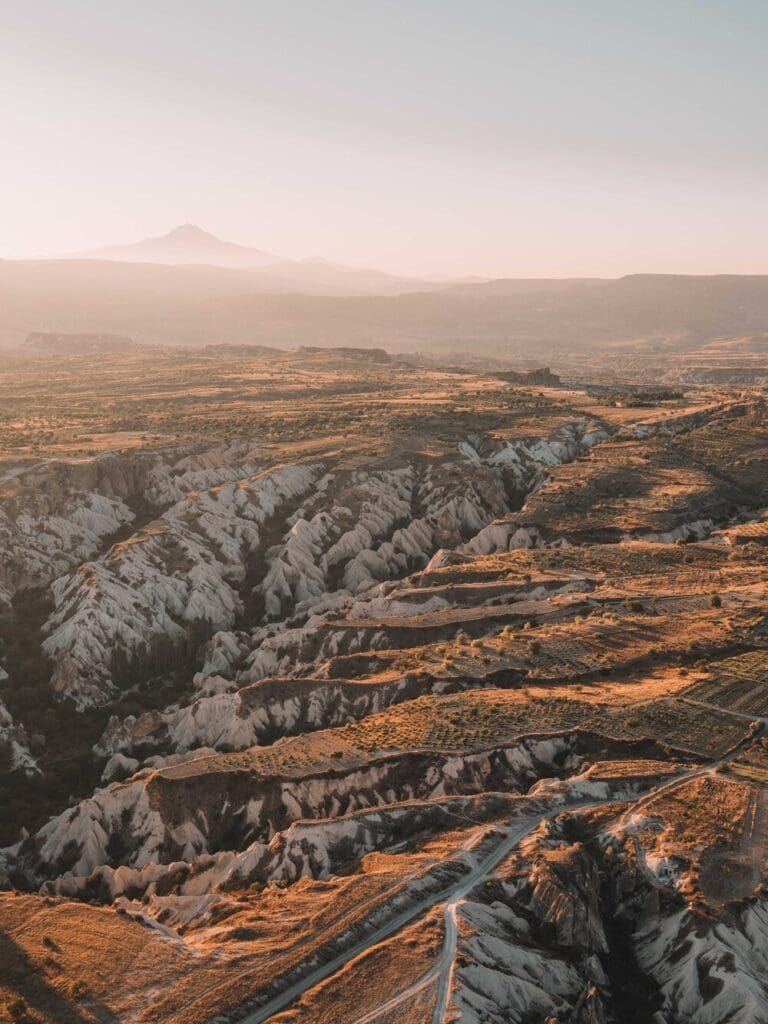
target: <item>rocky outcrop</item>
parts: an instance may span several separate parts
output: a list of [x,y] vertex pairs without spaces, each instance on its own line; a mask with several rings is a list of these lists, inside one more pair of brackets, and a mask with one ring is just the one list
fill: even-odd
[[3,493],[0,503],[0,600],[8,601],[18,590],[46,585],[74,566],[98,553],[105,539],[134,521],[137,509],[160,512],[191,490],[210,487],[257,470],[256,454],[252,445],[240,440],[203,449],[186,448],[132,453],[106,453],[90,459],[67,461],[51,460],[13,470],[0,477]]
[[462,924],[456,957],[453,1001],[464,1020],[524,1024],[531,1019],[601,1024],[610,1018],[609,982],[600,959],[609,949],[603,925],[600,898],[601,883],[597,865],[584,846],[565,837],[559,819],[550,817],[520,845],[520,851],[499,871],[499,878],[477,887],[460,909]]
[[548,861],[543,858],[535,864],[530,878],[531,890],[529,906],[542,930],[552,932],[557,946],[579,952],[604,953],[608,950],[598,904],[600,881],[596,866],[577,843],[568,848],[560,848],[557,861]]
[[603,838],[601,850],[604,898],[617,908],[616,914],[634,961],[634,969],[652,980],[657,987],[660,1013],[669,1024],[681,1024],[694,1019],[705,1024],[764,1024],[768,1019],[768,998],[764,981],[768,967],[768,903],[764,887],[759,885],[749,898],[735,900],[725,907],[709,904],[698,887],[696,866],[665,847],[664,820],[634,815],[625,818]]
[[227,850],[195,856],[190,862],[179,861],[166,864],[151,862],[137,868],[99,866],[90,875],[64,876],[44,885],[45,892],[109,902],[120,896],[136,899],[148,898],[156,894],[197,895],[276,881],[289,883],[301,878],[325,879],[348,868],[368,853],[415,838],[421,834],[451,828],[456,820],[469,816],[475,822],[491,821],[500,815],[514,816],[524,808],[529,811],[540,806],[524,798],[492,793],[474,797],[446,797],[359,810],[336,819],[294,822],[265,842],[256,840],[241,850]]
[[365,807],[416,799],[432,799],[452,794],[470,794],[499,789],[514,792],[545,774],[553,774],[578,744],[576,734],[566,738],[528,739],[488,751],[463,755],[409,752],[347,758],[337,764],[332,757],[324,759],[308,774],[262,776],[235,765],[207,770],[206,757],[152,773],[147,771],[126,782],[113,784],[54,819],[21,845],[16,868],[29,878],[54,878],[60,875],[89,876],[98,866],[116,863],[139,868],[150,862],[190,861],[202,853],[241,848],[255,841],[264,842],[292,821],[343,816]]
[[[29,739],[23,726],[15,722],[13,718],[0,700],[0,771],[14,771],[19,770],[33,774],[39,771],[36,761],[29,749]],[[0,669],[0,679],[3,673]]]
[[150,712],[123,720],[113,716],[95,748],[97,755],[107,757],[117,754],[183,753],[203,746],[223,750],[242,750],[271,743],[276,739],[340,725],[363,718],[393,704],[408,700],[427,692],[434,680],[422,680],[416,673],[370,685],[339,679],[267,679],[241,688],[235,692],[225,692],[202,698],[189,705],[163,712]]
[[259,545],[261,528],[281,505],[305,493],[322,472],[319,464],[295,465],[271,470],[237,483],[225,483],[204,492],[188,495],[130,539],[114,546],[98,561],[83,564],[74,574],[57,579],[52,588],[55,608],[46,625],[48,636],[42,647],[56,664],[52,682],[55,691],[81,707],[106,701],[114,690],[114,676],[127,672],[135,659],[155,660],[161,643],[166,655],[196,635],[197,643],[216,630],[233,626],[240,604],[248,559]]
[[498,372],[493,375],[516,386],[560,387],[561,378],[547,367],[543,367],[525,371],[508,371]]
[[[437,548],[453,548],[479,533],[532,487],[543,467],[574,457],[602,436],[596,424],[575,423],[545,439],[505,443],[477,434],[460,446],[459,457],[405,457],[379,469],[349,469],[341,465],[323,474],[320,463],[284,465],[255,474],[257,452],[239,441],[206,450],[107,455],[80,463],[47,463],[14,473],[3,482],[25,507],[22,515],[11,497],[0,508],[0,592],[8,601],[15,589],[50,583],[55,607],[45,627],[44,652],[54,659],[53,689],[81,708],[110,701],[117,686],[133,679],[137,671],[163,671],[181,648],[186,654],[217,631],[232,629],[245,601],[255,600],[246,590],[248,573],[260,554],[265,566],[254,590],[268,618],[298,617],[317,625],[317,616],[341,609],[385,582],[424,567]],[[218,674],[235,660],[248,659],[246,682],[285,672],[296,658],[286,653],[293,635],[290,629],[263,633],[210,648],[216,659],[204,674]],[[90,562],[107,538],[134,520],[138,506],[162,512],[156,519]],[[280,509],[288,529],[280,543],[261,553],[262,535]]]

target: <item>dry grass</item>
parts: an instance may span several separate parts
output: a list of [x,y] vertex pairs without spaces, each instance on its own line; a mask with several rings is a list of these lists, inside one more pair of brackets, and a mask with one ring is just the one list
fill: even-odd
[[672,776],[680,770],[680,764],[656,760],[642,759],[633,759],[631,760],[615,760],[595,762],[589,769],[590,778],[596,780],[604,779],[608,780],[625,778],[650,779],[663,777],[667,775]]
[[670,695],[675,688],[682,689],[689,680],[680,674],[660,672],[637,684],[598,683],[579,687],[530,687],[520,690],[475,690],[444,696],[426,696],[395,706],[350,725],[296,737],[267,748],[255,748],[241,753],[218,755],[159,771],[167,783],[211,772],[247,772],[258,777],[306,777],[330,771],[347,771],[370,763],[371,757],[419,751],[468,753],[510,744],[527,735],[556,734],[579,729],[622,740],[654,740],[707,757],[722,755],[747,734],[750,722]]
[[[734,780],[716,774],[694,778],[646,803],[644,813],[662,818],[664,830],[664,847],[674,854],[696,857],[704,850],[717,845],[732,849],[738,848],[742,841],[746,808],[749,796],[749,788]],[[690,812],[692,808],[696,809],[695,815]]]
[[[365,1014],[379,1007],[383,1000],[395,997],[423,976],[440,953],[443,937],[442,915],[439,908],[434,910],[422,921],[402,931],[394,938],[374,946],[364,954],[354,959],[336,974],[312,989],[291,1009],[272,1018],[275,1024],[353,1024]],[[428,1012],[433,1005],[436,992],[436,978],[425,998],[409,1008],[409,1016],[389,1019],[425,1024],[432,1019]],[[391,1012],[405,1013],[410,1004],[406,1002],[405,1007]]]
[[729,764],[728,768],[729,774],[768,787],[768,739],[763,737],[751,745],[736,759]]
[[124,1018],[141,1007],[152,1004],[160,988],[180,983],[195,969],[198,984],[204,984],[208,974],[205,963],[197,960],[180,944],[167,941],[159,934],[108,909],[30,896],[4,894],[0,896],[0,1008],[19,998],[28,1006],[28,1020],[44,1024],[83,1024]]
[[687,696],[740,713],[761,716],[768,716],[768,651],[759,650],[723,660],[711,668],[707,678],[691,688]]
[[[681,891],[694,900],[702,899],[716,907],[749,895],[768,867],[768,793],[764,785],[750,784],[738,770],[727,774],[715,774],[693,779],[644,805],[644,813],[656,818],[656,822],[638,830],[645,851],[654,851],[688,866],[679,886]],[[758,756],[762,760],[765,752],[761,750]]]
[[155,447],[182,439],[221,438],[243,435],[283,443],[340,434],[346,437],[365,436],[371,444],[386,436],[409,434],[424,441],[430,436],[463,437],[469,430],[499,428],[522,434],[546,432],[568,419],[569,412],[558,395],[548,402],[512,389],[494,378],[354,359],[330,352],[292,352],[245,347],[221,349],[138,349],[115,356],[93,352],[81,355],[5,356],[0,373],[0,471],[18,462],[43,458],[82,458],[115,448]]

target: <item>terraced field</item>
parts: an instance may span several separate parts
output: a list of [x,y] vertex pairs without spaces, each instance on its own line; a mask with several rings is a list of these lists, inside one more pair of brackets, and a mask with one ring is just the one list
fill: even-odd
[[726,659],[711,668],[707,678],[687,691],[686,696],[733,711],[760,717],[768,717],[768,652],[760,650]]

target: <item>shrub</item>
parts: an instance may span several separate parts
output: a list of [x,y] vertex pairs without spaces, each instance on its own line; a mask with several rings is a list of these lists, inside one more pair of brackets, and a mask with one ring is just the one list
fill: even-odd
[[18,997],[9,1001],[6,1006],[7,1013],[13,1021],[22,1021],[26,1019],[27,1013],[27,1004],[23,998]]
[[88,994],[88,984],[82,979],[79,978],[72,981],[70,988],[70,995],[75,999],[82,999]]

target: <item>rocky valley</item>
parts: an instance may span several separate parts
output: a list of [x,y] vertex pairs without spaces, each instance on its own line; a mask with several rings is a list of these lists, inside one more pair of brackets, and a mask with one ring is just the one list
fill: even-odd
[[37,346],[0,369],[0,1013],[45,1024],[449,1024],[768,1024],[768,403],[764,391],[686,377],[651,399],[605,401],[603,381],[442,366],[380,352],[223,346],[193,351],[68,349],[51,365]]

